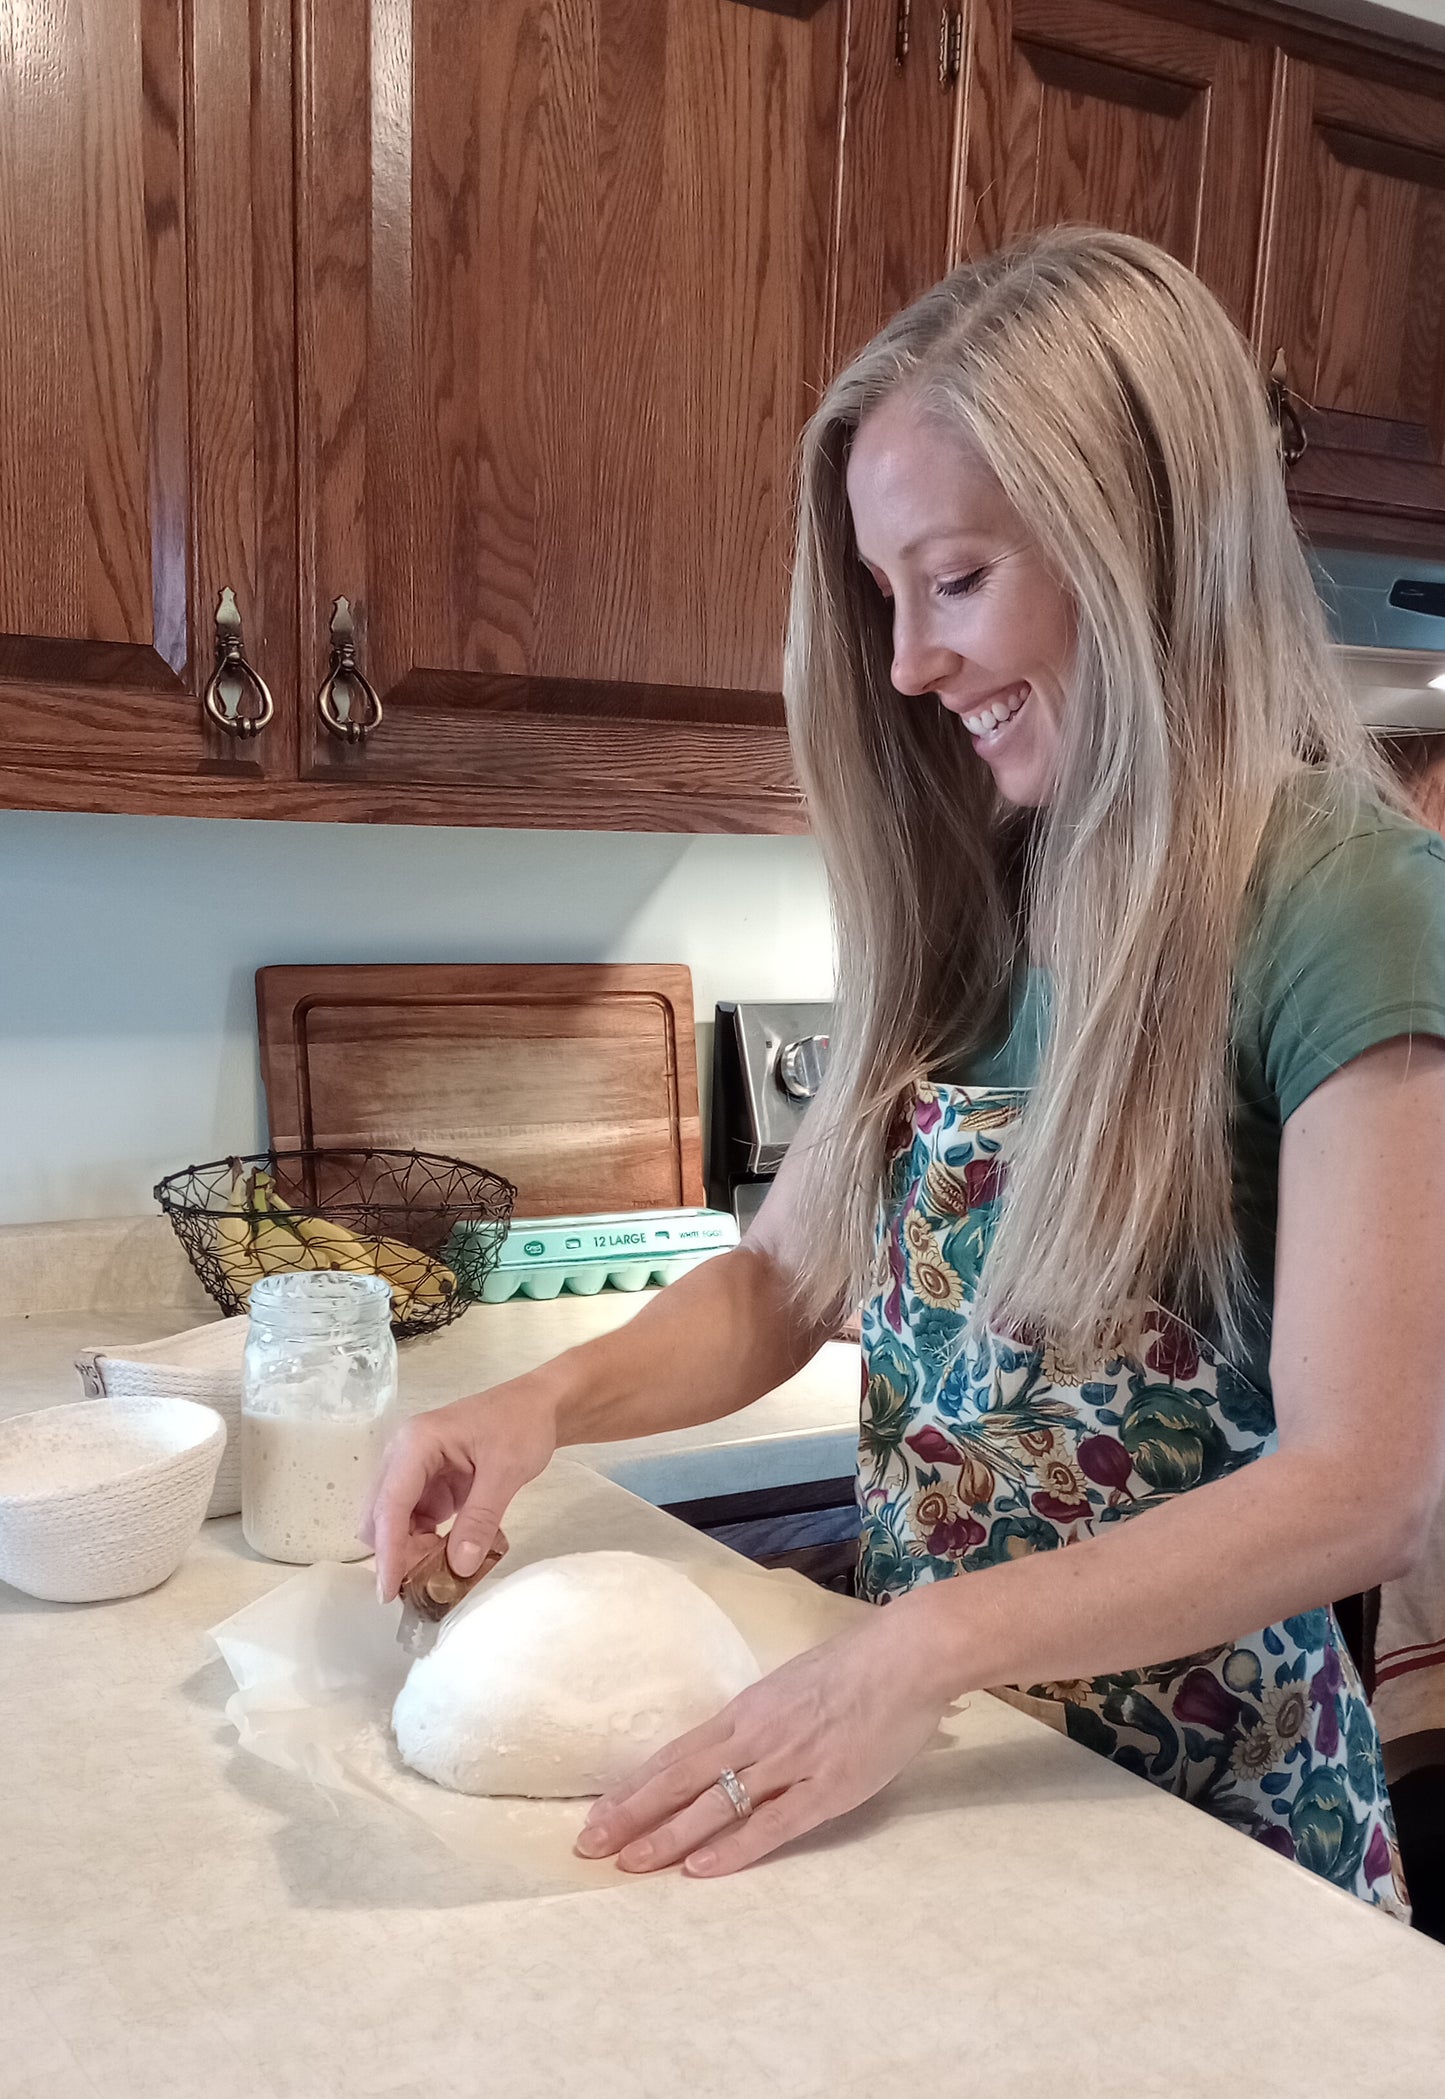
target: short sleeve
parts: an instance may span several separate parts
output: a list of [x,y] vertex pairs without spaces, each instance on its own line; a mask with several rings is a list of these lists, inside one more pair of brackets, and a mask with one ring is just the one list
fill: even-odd
[[1251,1058],[1282,1124],[1325,1079],[1363,1052],[1388,1040],[1414,1035],[1445,1037],[1445,839],[1422,826],[1392,815],[1337,842],[1271,901],[1261,916],[1243,988],[1247,1002]]

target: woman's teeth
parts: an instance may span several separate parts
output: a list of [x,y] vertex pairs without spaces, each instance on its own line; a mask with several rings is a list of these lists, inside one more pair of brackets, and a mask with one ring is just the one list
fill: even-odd
[[962,717],[965,728],[975,736],[987,735],[1015,716],[1028,698],[1030,689],[1026,683],[1013,689],[998,700],[990,703],[976,713]]

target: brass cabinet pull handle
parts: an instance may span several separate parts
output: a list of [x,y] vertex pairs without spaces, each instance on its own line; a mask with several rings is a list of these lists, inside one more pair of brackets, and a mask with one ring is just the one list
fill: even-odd
[[[357,666],[352,610],[344,595],[335,601],[330,628],[332,645],[330,670],[317,695],[318,712],[329,733],[346,742],[359,745],[383,720],[383,705],[373,686]],[[338,707],[338,693],[345,691],[345,712]]]
[[[202,709],[209,721],[230,736],[246,739],[254,738],[269,724],[274,714],[274,703],[267,685],[243,655],[242,623],[233,590],[229,586],[221,590],[215,621],[216,665],[202,692]],[[239,686],[233,709],[227,706],[222,690],[228,686]],[[243,712],[249,693],[251,701],[249,711]]]
[[1276,430],[1282,460],[1286,469],[1293,467],[1307,449],[1308,439],[1302,420],[1294,405],[1290,390],[1283,348],[1277,349],[1267,384],[1269,411]]

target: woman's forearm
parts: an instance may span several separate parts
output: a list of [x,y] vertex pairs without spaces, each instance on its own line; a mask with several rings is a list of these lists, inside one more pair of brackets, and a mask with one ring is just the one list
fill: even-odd
[[807,1326],[793,1303],[785,1272],[768,1252],[745,1245],[707,1261],[663,1290],[623,1327],[565,1352],[533,1375],[544,1385],[556,1409],[559,1444],[620,1440],[695,1425],[734,1413],[787,1380],[810,1360],[826,1336]]
[[889,1610],[914,1644],[918,1669],[945,1696],[980,1688],[1086,1678],[1186,1657],[1389,1578],[1400,1570],[1392,1523],[1361,1498],[1359,1480],[1333,1458],[1310,1452],[1275,1452],[1220,1481],[1194,1490],[1066,1549],[1038,1552],[1008,1564],[915,1590]]

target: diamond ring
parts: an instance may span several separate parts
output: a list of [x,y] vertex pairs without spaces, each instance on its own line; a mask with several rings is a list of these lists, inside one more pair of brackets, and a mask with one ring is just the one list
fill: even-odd
[[720,1774],[714,1785],[726,1796],[738,1821],[746,1820],[752,1811],[752,1802],[744,1781],[732,1769],[726,1768]]

